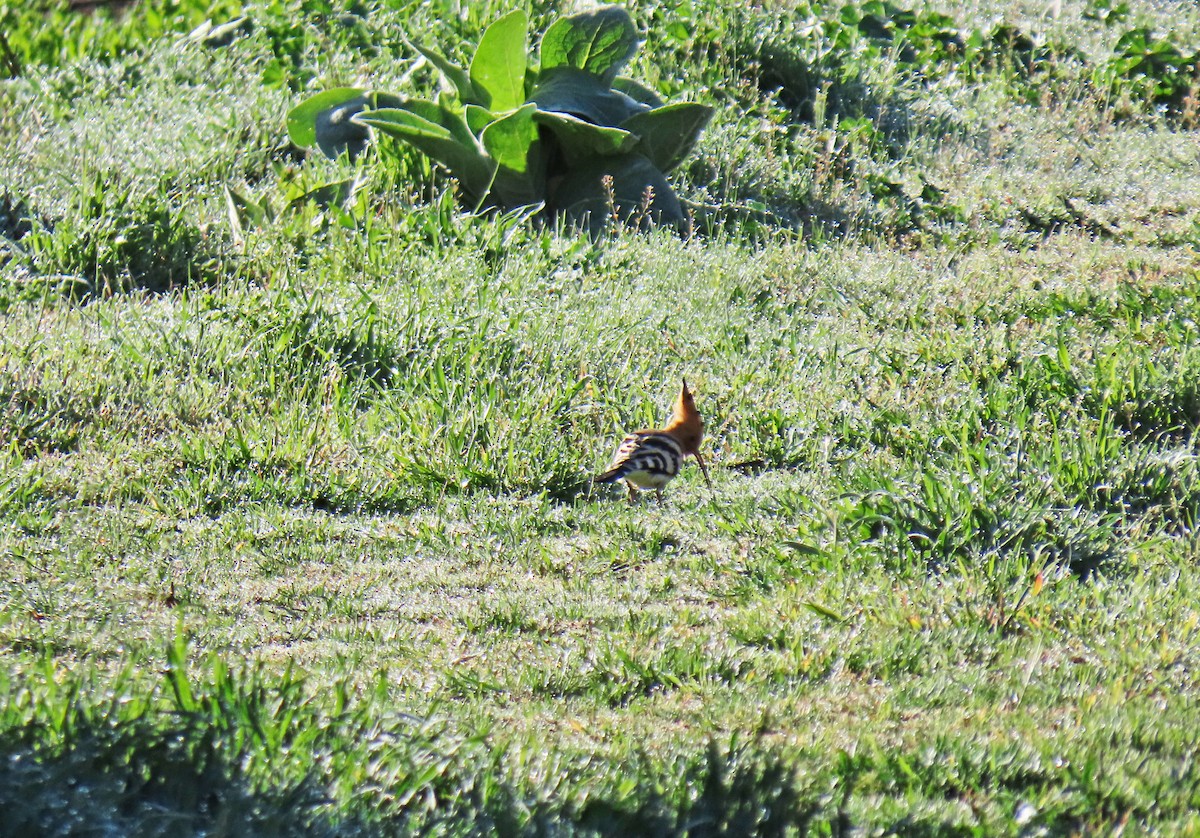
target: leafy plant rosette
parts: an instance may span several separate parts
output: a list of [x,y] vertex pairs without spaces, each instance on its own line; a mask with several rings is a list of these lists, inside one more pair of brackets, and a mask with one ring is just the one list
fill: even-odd
[[327,156],[361,152],[373,132],[406,141],[449,171],[459,184],[461,197],[475,207],[511,208],[542,204],[551,215],[600,231],[614,213],[624,221],[680,224],[685,219],[681,204],[665,176],[686,158],[713,114],[709,106],[685,102],[666,104],[645,86],[618,74],[638,49],[637,31],[627,11],[615,6],[606,6],[554,21],[542,36],[539,68],[529,63],[527,14],[519,9],[500,17],[485,30],[468,68],[462,68],[430,48],[413,45],[441,74],[444,88],[435,101],[407,98],[355,88],[340,88],[316,94],[288,113],[288,134],[298,146],[318,146]]

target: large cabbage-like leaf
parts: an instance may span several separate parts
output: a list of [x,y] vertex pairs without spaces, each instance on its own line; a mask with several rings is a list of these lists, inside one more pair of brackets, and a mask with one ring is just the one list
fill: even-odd
[[537,104],[540,110],[566,113],[593,124],[611,127],[617,127],[628,118],[650,108],[621,92],[613,90],[593,74],[571,67],[557,67],[543,74],[528,100]]
[[[586,217],[593,232],[603,228],[612,212],[641,224],[683,221],[682,208],[664,173],[684,160],[713,113],[707,106],[688,104],[666,105],[654,90],[619,75],[638,47],[638,33],[628,13],[618,6],[602,6],[552,22],[541,42],[541,68],[531,68],[528,55],[528,13],[520,9],[505,14],[485,29],[468,67],[461,66],[434,49],[412,45],[442,76],[442,87],[434,101],[406,100],[349,87],[324,92],[302,103],[288,115],[288,134],[300,145],[318,145],[328,155],[359,152],[373,135],[386,135],[409,143],[459,180],[466,200],[506,208],[543,204],[550,214],[564,214],[575,223]],[[608,175],[611,190],[601,184]]]
[[693,103],[676,103],[634,115],[621,124],[622,128],[641,137],[635,149],[647,158],[663,172],[668,172],[685,159],[698,140],[700,134],[713,115],[712,107]]
[[336,88],[315,95],[291,110],[287,116],[287,130],[292,142],[308,148],[315,144],[327,157],[336,158],[344,152],[355,158],[365,147],[369,137],[366,127],[354,121],[356,115],[366,110],[383,107],[399,107],[405,101],[399,97],[384,93],[363,91],[357,88]]
[[324,91],[309,98],[290,110],[286,118],[286,126],[289,137],[297,146],[310,147],[316,144],[316,121],[319,114],[365,97],[366,91],[358,88],[342,87]]
[[485,30],[470,66],[469,75],[480,104],[496,112],[512,110],[521,106],[525,100],[525,83],[528,21],[524,10],[515,10],[498,19]]
[[487,125],[496,119],[496,115],[487,109],[481,106],[468,104],[464,109],[464,115],[468,128],[475,136],[479,136]]
[[620,6],[604,6],[593,11],[558,19],[547,29],[543,37],[540,52],[542,71],[564,66],[571,67],[596,75],[606,86],[610,86],[622,67],[632,58],[637,48],[637,31],[628,13]]
[[568,114],[538,110],[534,115],[535,122],[548,128],[554,136],[567,164],[574,165],[597,156],[609,156],[632,150],[640,139],[626,130],[596,125]]
[[543,200],[545,187],[545,160],[539,137],[538,129],[533,117],[536,107],[529,104],[492,122],[483,130],[480,139],[484,148],[498,167],[491,190],[504,207],[539,203]]
[[458,180],[465,191],[475,200],[480,200],[486,195],[496,170],[496,163],[483,154],[474,140],[465,141],[449,128],[406,109],[388,108],[368,112],[355,117],[356,121],[382,132],[406,141],[444,167]]
[[442,105],[424,100],[410,100],[403,105],[403,109],[444,128],[450,132],[453,137],[467,147],[482,152],[473,132],[469,128],[465,116],[465,112],[453,110]]
[[[643,224],[659,223],[680,224],[684,219],[681,204],[662,172],[644,156],[634,153],[596,159],[589,164],[572,169],[558,185],[553,198],[553,205],[571,224],[586,225],[593,235],[601,232],[611,216],[613,207],[622,221],[636,220]],[[603,180],[606,175],[612,178],[612,207]],[[653,193],[653,201],[641,216],[648,186]]]

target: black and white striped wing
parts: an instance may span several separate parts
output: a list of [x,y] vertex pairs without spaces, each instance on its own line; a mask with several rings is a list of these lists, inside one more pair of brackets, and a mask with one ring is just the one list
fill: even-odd
[[684,456],[680,444],[668,434],[655,432],[641,432],[628,435],[621,443],[608,469],[596,479],[601,482],[625,478],[641,486],[663,485],[678,474]]

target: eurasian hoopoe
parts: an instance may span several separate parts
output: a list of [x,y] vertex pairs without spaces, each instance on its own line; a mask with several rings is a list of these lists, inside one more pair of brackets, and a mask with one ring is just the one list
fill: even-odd
[[703,434],[703,422],[695,406],[694,399],[684,379],[680,393],[675,402],[671,418],[664,428],[656,430],[650,429],[633,432],[624,438],[607,470],[594,478],[594,482],[601,483],[623,480],[628,488],[631,504],[636,498],[638,489],[654,488],[661,503],[663,487],[678,474],[685,456],[694,455],[711,491],[711,482],[699,450]]

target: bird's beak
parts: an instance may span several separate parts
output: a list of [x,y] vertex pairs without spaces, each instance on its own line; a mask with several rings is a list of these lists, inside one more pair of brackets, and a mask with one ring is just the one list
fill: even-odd
[[713,489],[706,466],[699,451],[695,451],[695,456],[710,491],[714,490]]

